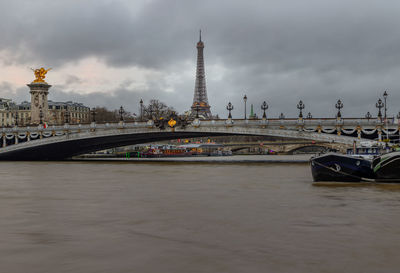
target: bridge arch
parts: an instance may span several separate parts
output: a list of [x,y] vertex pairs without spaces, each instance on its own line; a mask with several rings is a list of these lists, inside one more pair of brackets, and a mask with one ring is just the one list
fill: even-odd
[[333,146],[328,144],[326,145],[320,144],[318,145],[312,144],[310,145],[298,145],[300,146],[293,148],[293,147],[289,150],[285,152],[288,154],[307,153],[314,153],[325,152],[331,150],[340,150],[336,148],[331,147]]
[[[215,122],[205,122],[198,126],[190,125],[184,128],[167,128],[163,130],[145,123],[141,123],[87,126],[77,126],[41,129],[35,131],[48,137],[41,138],[0,148],[0,160],[60,160],[73,156],[90,152],[122,146],[161,141],[182,138],[207,137],[217,136],[238,135],[268,136],[290,138],[294,138],[339,143],[343,145],[351,145],[359,139],[352,137],[326,134],[268,127],[257,122],[253,124],[226,124],[225,121]],[[16,137],[19,132],[15,132]]]

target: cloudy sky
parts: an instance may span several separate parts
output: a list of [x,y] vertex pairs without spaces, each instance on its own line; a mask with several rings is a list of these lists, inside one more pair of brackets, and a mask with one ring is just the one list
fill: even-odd
[[400,109],[400,1],[394,0],[378,1],[358,0],[169,0],[0,0],[0,96],[13,99],[18,102],[30,99],[27,84],[34,79],[31,68],[52,67],[45,80],[54,86],[50,89],[49,99],[57,101],[71,100],[81,102],[93,107],[99,105],[114,109],[122,105],[128,110],[137,113],[140,97],[146,102],[153,98],[161,100],[181,112],[189,109],[193,99],[196,63],[196,44],[200,27],[203,34],[207,90],[212,112],[223,117],[227,115],[225,107],[230,100],[234,106],[233,117],[243,117],[243,94],[248,96],[248,105],[253,104],[256,111],[261,115],[260,105],[265,99],[269,105],[268,116],[277,117],[282,111],[287,117],[297,115],[296,105],[300,99],[306,104],[305,113],[311,112],[314,117],[335,116],[335,102],[340,99],[344,102],[343,116],[364,116],[367,110],[376,115],[375,103],[386,88],[389,94],[389,114],[397,114]]

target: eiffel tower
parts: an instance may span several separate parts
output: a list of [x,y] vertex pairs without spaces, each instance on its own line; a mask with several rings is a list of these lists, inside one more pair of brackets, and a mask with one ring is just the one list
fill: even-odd
[[200,31],[199,41],[197,44],[197,64],[196,77],[193,103],[191,107],[192,112],[192,116],[197,116],[197,114],[206,118],[211,118],[211,114],[210,107],[208,102],[205,77],[204,60],[203,54],[204,44],[201,38],[201,29]]

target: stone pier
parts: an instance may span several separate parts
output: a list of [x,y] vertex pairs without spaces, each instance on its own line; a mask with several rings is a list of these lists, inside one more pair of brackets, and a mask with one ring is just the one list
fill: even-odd
[[45,122],[49,120],[48,113],[48,96],[50,85],[44,82],[39,82],[41,83],[34,83],[28,84],[26,85],[30,88],[31,100],[31,123],[34,124],[39,124],[40,122],[40,113],[42,113],[42,121]]

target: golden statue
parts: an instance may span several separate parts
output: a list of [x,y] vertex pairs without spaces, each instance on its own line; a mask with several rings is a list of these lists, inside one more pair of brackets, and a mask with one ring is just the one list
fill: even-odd
[[177,122],[173,119],[172,118],[168,121],[168,125],[172,128],[176,125]]
[[32,83],[47,83],[44,80],[46,73],[52,69],[50,68],[46,70],[46,69],[42,67],[39,69],[35,69],[31,68],[32,71],[34,71],[34,74],[36,78]]

